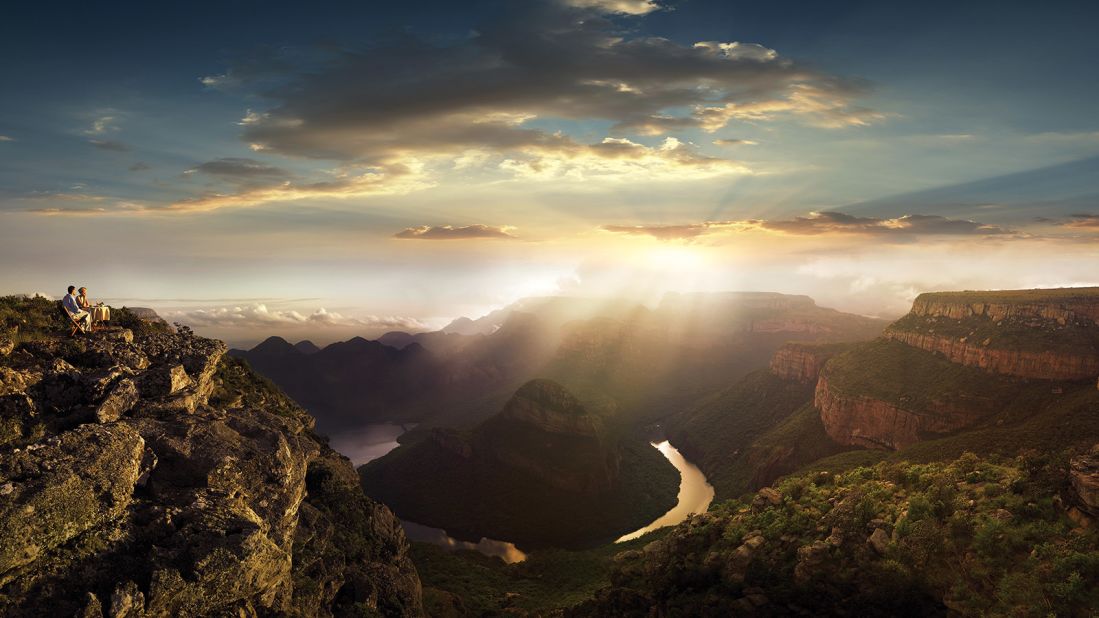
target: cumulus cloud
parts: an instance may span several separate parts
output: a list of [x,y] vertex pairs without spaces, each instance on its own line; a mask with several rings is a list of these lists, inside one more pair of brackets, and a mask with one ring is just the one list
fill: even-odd
[[100,114],[93,118],[88,128],[83,131],[87,135],[103,135],[118,130],[118,126],[119,118],[112,112],[104,114]]
[[509,233],[511,226],[491,226],[480,224],[460,226],[443,225],[439,226],[423,226],[407,228],[395,234],[393,238],[404,239],[437,240],[486,239],[515,239],[513,235]]
[[399,316],[381,316],[371,315],[359,317],[347,316],[321,308],[307,314],[294,310],[277,310],[268,308],[264,303],[215,308],[165,312],[165,317],[172,321],[177,321],[194,326],[209,327],[240,327],[244,328],[263,327],[307,326],[322,327],[359,327],[372,329],[379,328],[415,331],[426,329],[426,324],[414,318]]
[[1000,226],[961,219],[952,219],[935,215],[906,215],[894,218],[859,217],[843,213],[825,211],[788,219],[755,219],[716,221],[676,225],[605,225],[600,229],[619,234],[650,236],[662,240],[687,240],[722,230],[731,231],[763,230],[801,236],[835,234],[847,234],[889,237],[936,236],[985,236],[1008,235],[1017,233]]
[[5,135],[0,135],[0,142],[7,142],[16,141],[12,137]]
[[[654,3],[629,0],[578,0],[566,6],[551,2],[516,3],[460,43],[442,47],[408,37],[364,50],[340,49],[319,60],[315,52],[297,62],[291,53],[268,63],[258,61],[207,80],[212,86],[227,81],[253,90],[266,105],[247,114],[241,122],[244,140],[259,151],[316,158],[361,161],[383,166],[409,157],[456,156],[468,151],[489,152],[505,160],[558,163],[568,159],[578,166],[652,155],[637,148],[611,157],[601,143],[584,145],[567,134],[542,129],[536,121],[600,120],[612,124],[612,137],[659,136],[686,129],[715,131],[734,121],[764,121],[791,116],[815,125],[833,127],[862,125],[880,116],[853,103],[866,90],[865,84],[819,72],[753,43],[707,41],[687,46],[667,39],[635,35],[602,16],[609,12],[641,14],[657,7]],[[713,165],[709,160],[680,158],[678,166]]]

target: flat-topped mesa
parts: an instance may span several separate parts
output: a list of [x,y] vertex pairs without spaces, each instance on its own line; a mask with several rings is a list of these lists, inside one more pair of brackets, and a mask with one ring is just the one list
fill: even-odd
[[844,350],[847,346],[843,344],[818,344],[791,342],[784,345],[777,350],[770,361],[769,367],[772,374],[783,379],[807,383],[815,382],[827,360]]
[[940,353],[952,362],[982,369],[991,373],[1026,378],[1061,380],[1095,379],[1099,374],[1099,288],[1067,288],[1063,289],[980,292],[947,292],[922,294],[915,301],[911,312],[887,328],[883,336],[923,350]]

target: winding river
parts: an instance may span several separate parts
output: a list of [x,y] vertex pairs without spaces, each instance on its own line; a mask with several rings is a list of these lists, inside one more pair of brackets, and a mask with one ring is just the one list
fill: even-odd
[[[644,527],[621,536],[614,543],[619,543],[631,540],[663,527],[679,524],[692,514],[705,512],[714,498],[714,489],[700,469],[688,461],[668,440],[651,443],[680,473],[681,479],[676,505],[663,515]],[[356,467],[382,456],[398,446],[397,438],[412,426],[390,423],[368,425],[362,430],[333,437],[330,442],[333,448],[348,457]],[[527,555],[512,543],[485,538],[476,543],[458,540],[448,535],[444,530],[401,520],[409,540],[431,543],[452,549],[467,549],[477,551],[485,555],[498,557],[510,564],[525,560]]]

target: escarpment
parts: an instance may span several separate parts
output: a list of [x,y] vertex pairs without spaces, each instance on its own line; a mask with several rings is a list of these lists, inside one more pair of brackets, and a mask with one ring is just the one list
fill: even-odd
[[1072,288],[1056,290],[1035,290],[1008,292],[934,293],[922,294],[916,300],[910,313],[887,328],[884,336],[927,351],[941,354],[953,362],[998,374],[1032,379],[1073,380],[1095,379],[1099,373],[1099,288]]
[[781,378],[806,383],[811,383],[816,381],[825,363],[831,358],[848,347],[843,344],[823,344],[787,343],[778,349],[772,357],[769,366],[771,373]]
[[350,463],[312,433],[313,419],[238,361],[224,357],[224,343],[191,335],[151,329],[148,333],[117,330],[72,340],[49,338],[0,349],[0,434],[0,613],[9,616],[56,615],[109,616],[283,615],[320,616],[372,611],[387,615],[421,615],[420,587],[399,522],[387,508],[365,497]]

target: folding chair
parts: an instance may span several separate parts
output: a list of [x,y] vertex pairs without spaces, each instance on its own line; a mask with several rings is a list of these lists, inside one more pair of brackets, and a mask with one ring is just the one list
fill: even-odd
[[62,303],[58,301],[57,305],[59,310],[65,317],[68,323],[71,325],[72,329],[68,335],[70,338],[75,336],[79,332],[87,334],[81,327],[80,323],[67,311]]

